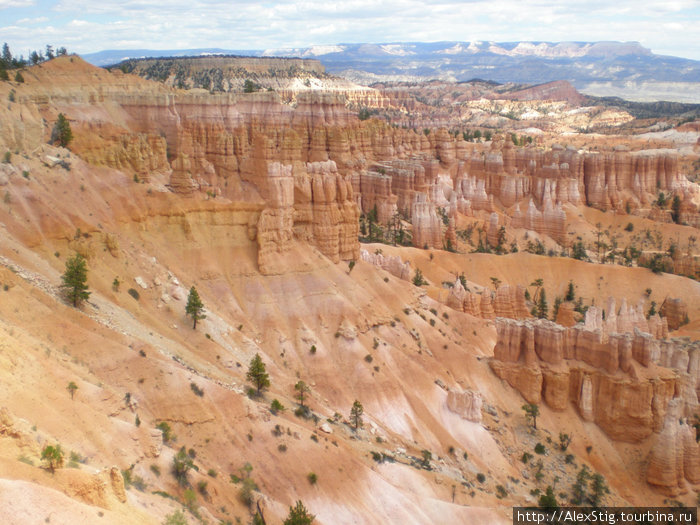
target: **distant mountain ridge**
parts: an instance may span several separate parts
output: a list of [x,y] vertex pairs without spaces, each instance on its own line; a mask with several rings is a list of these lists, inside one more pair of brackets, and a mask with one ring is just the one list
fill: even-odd
[[[111,65],[128,58],[222,54],[261,57],[287,57],[316,58],[322,62],[328,73],[344,76],[356,82],[367,84],[382,80],[423,80],[427,78],[455,81],[465,81],[478,78],[501,82],[514,82],[537,84],[564,79],[582,91],[591,84],[616,86],[654,82],[679,83],[700,83],[700,61],[655,54],[636,42],[448,42],[427,43],[412,42],[371,44],[373,43],[324,45],[299,48],[252,50],[229,50],[213,48],[185,50],[150,50],[106,51],[84,55],[86,60],[96,65]],[[681,91],[689,89],[681,86],[677,89]]]

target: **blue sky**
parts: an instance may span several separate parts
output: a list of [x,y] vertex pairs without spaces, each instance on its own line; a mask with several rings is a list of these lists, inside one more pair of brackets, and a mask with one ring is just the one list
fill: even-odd
[[293,1],[151,0],[0,0],[0,42],[7,42],[14,53],[27,55],[28,50],[44,48],[46,44],[66,47],[70,52],[86,53],[109,49],[179,49],[213,47],[229,49],[267,49],[356,42],[443,41],[595,41],[604,40],[637,41],[654,52],[700,60],[700,0],[571,0],[555,2],[548,0],[474,0],[460,1],[438,0],[346,0],[341,3],[317,0]]

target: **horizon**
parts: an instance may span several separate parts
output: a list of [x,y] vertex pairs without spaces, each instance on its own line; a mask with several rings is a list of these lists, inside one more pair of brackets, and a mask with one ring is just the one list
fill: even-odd
[[438,0],[422,3],[411,0],[394,0],[378,5],[365,0],[352,0],[340,6],[312,0],[305,2],[276,1],[264,4],[244,0],[233,5],[219,0],[201,0],[193,4],[177,0],[166,5],[148,0],[94,3],[83,0],[0,0],[0,9],[4,21],[0,32],[14,53],[27,56],[31,50],[42,50],[49,44],[82,55],[113,50],[179,50],[217,48],[246,51],[354,44],[461,42],[637,42],[655,54],[700,60],[700,40],[695,29],[700,21],[700,5],[692,0],[638,2],[623,0],[612,6],[602,0],[573,0],[565,5],[547,0],[539,2],[510,0],[475,0],[465,3],[448,0]]

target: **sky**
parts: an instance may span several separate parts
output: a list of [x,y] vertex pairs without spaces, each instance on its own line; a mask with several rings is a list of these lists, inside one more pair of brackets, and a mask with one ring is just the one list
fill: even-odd
[[339,2],[324,0],[287,1],[153,0],[0,0],[0,42],[7,42],[14,54],[27,56],[30,50],[44,49],[47,44],[66,47],[69,52],[88,53],[111,49],[188,49],[214,47],[226,49],[272,49],[359,42],[381,43],[385,42],[486,41],[506,42],[521,41],[636,41],[656,53],[700,60],[700,0],[459,0],[346,0]]

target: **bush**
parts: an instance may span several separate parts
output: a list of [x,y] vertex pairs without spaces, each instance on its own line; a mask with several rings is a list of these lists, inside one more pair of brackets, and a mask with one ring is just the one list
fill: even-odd
[[197,489],[200,494],[204,496],[208,496],[208,482],[204,480],[201,480],[197,482]]
[[537,443],[534,448],[535,453],[542,455],[545,454],[546,450],[545,446],[541,443]]
[[173,474],[181,487],[188,486],[188,481],[187,477],[189,470],[193,468],[194,464],[192,458],[188,455],[184,446],[175,454],[173,461]]
[[191,381],[190,386],[190,387],[194,394],[200,397],[203,397],[204,393],[203,389],[199,388],[197,384]]
[[482,473],[478,473],[476,477],[478,482],[480,483],[484,483],[486,479],[486,476]]
[[317,482],[318,477],[317,476],[314,472],[312,472],[307,475],[307,478],[310,484],[315,485]]
[[630,222],[625,226],[624,230],[628,232],[632,232],[634,229],[634,225]]
[[270,406],[270,411],[276,416],[278,412],[286,410],[285,409],[285,408],[281,402],[277,399],[273,399]]
[[283,525],[310,525],[314,521],[315,517],[314,515],[310,514],[301,501],[300,500],[296,502],[295,507],[290,507],[290,511],[288,516],[283,523]]
[[412,280],[413,284],[416,286],[420,286],[427,285],[428,283],[424,278],[422,273],[420,269],[416,269],[414,276]]
[[505,498],[503,497],[509,496],[507,490],[500,484],[496,486],[497,494],[497,498],[500,499]]
[[64,454],[59,444],[53,446],[49,445],[45,446],[41,454],[41,460],[45,462],[48,469],[53,473],[56,468],[62,468],[64,461]]
[[138,291],[132,288],[131,288],[128,290],[128,294],[138,301],[140,299],[140,295]]
[[163,443],[168,444],[175,441],[176,439],[175,435],[172,433],[172,429],[168,423],[163,421],[157,424],[156,427],[157,429],[161,430],[162,433]]
[[178,510],[166,516],[163,525],[188,525],[188,523],[185,515],[182,510]]
[[253,492],[258,490],[257,484],[250,478],[243,478],[242,481],[242,485],[240,489],[238,495],[240,500],[245,504],[249,506],[253,503]]

